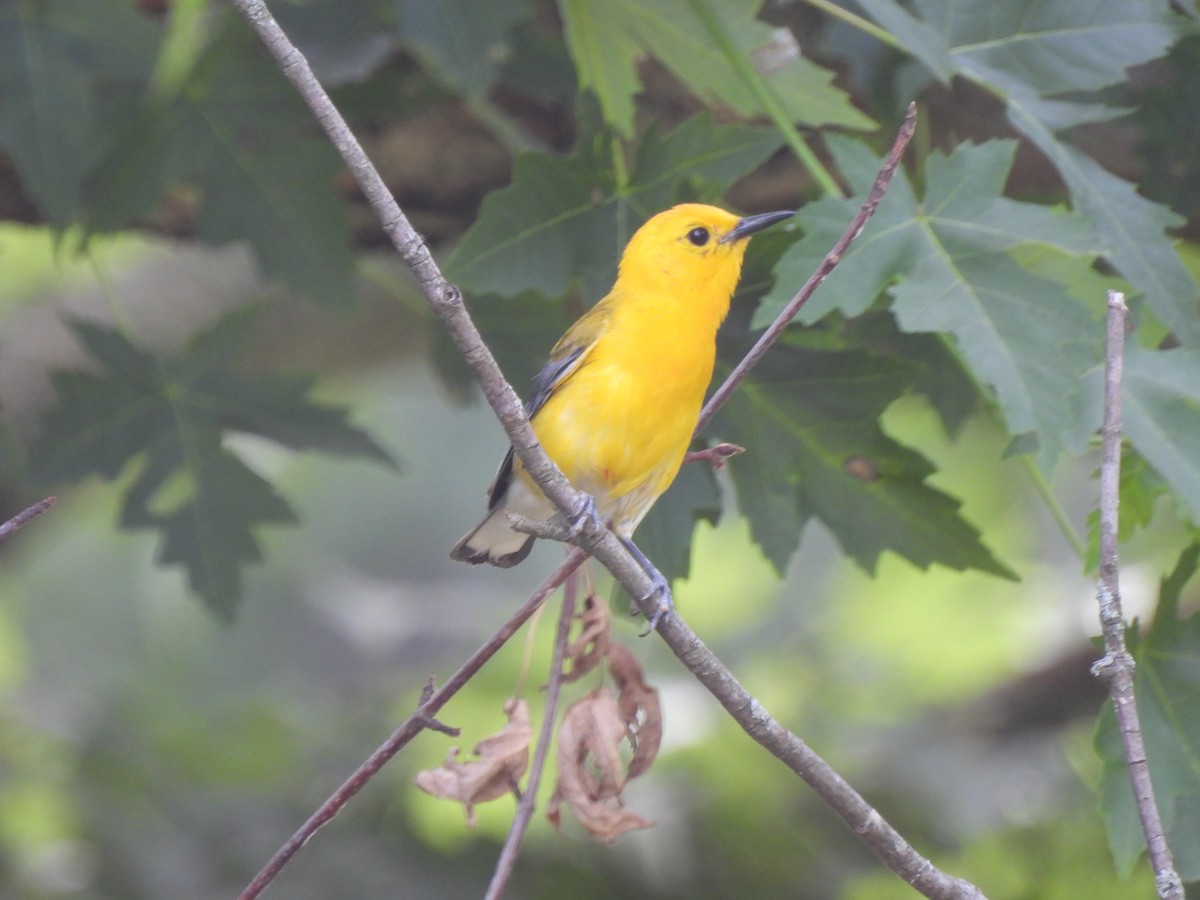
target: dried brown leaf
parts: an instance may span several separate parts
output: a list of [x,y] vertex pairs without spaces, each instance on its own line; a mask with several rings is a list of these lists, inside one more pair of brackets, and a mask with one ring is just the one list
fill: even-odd
[[617,701],[618,712],[627,729],[634,753],[627,770],[627,778],[632,779],[647,771],[654,762],[661,744],[663,723],[658,692],[645,683],[643,670],[631,650],[620,644],[612,644],[609,655],[609,671],[620,692]]
[[620,745],[629,732],[611,692],[600,688],[573,704],[567,711],[559,728],[557,749],[558,781],[549,805],[548,816],[556,827],[560,826],[559,806],[564,801],[593,839],[609,843],[627,831],[649,827],[654,823],[623,808],[620,792],[625,782],[624,768],[620,756]]
[[563,676],[565,682],[574,682],[594,669],[608,652],[611,618],[607,605],[599,600],[594,594],[589,594],[584,601],[584,608],[577,616],[581,624],[580,634],[569,646],[566,655],[569,665]]
[[458,748],[451,747],[445,760],[439,768],[419,772],[415,779],[416,786],[434,796],[462,803],[470,828],[475,826],[474,806],[517,791],[519,781],[527,768],[532,731],[527,702],[511,698],[504,706],[509,721],[500,731],[481,740],[473,750],[477,758],[463,762],[458,761]]

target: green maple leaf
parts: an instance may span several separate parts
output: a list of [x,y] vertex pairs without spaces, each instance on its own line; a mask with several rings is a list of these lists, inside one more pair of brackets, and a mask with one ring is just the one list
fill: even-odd
[[346,305],[353,299],[353,264],[345,211],[333,189],[341,160],[312,121],[310,113],[241,18],[229,12],[219,22],[216,33],[177,92],[145,103],[137,119],[90,178],[88,227],[99,231],[119,229],[149,212],[168,188],[184,183],[199,189],[199,204],[194,221],[197,236],[215,245],[244,239],[250,243],[265,272],[318,300]]
[[481,97],[494,81],[500,66],[512,53],[509,30],[530,16],[530,3],[504,0],[481,3],[477,0],[408,0],[400,6],[401,26],[405,40],[437,74],[440,79],[462,95]]
[[718,414],[713,433],[748,449],[729,463],[741,510],[750,522],[752,536],[778,570],[783,571],[799,543],[801,531],[811,517],[818,517],[836,537],[845,552],[867,571],[873,573],[880,553],[890,549],[924,569],[935,562],[956,569],[974,568],[1011,578],[1013,574],[984,547],[977,531],[960,516],[958,500],[924,483],[934,468],[916,452],[888,438],[878,425],[878,415],[920,375],[916,365],[857,351],[804,350],[776,346]]
[[[919,197],[905,175],[898,173],[873,220],[799,317],[810,322],[835,309],[850,317],[862,314],[885,288],[892,298],[892,310],[903,331],[951,334],[964,363],[980,381],[992,386],[1011,434],[1031,437],[1039,466],[1049,471],[1063,449],[1081,450],[1090,430],[1079,423],[1076,408],[1081,378],[1101,356],[1101,327],[1093,311],[1063,286],[1020,265],[1007,251],[1036,242],[1079,257],[1077,267],[1088,269],[1096,242],[1081,217],[1001,197],[1016,147],[1014,142],[995,141],[982,145],[961,145],[947,157],[935,152],[928,160],[924,197]],[[806,234],[780,262],[778,273],[780,287],[767,297],[755,318],[755,325],[765,325],[785,302],[786,286],[802,283],[853,217],[861,201],[826,198],[805,207],[797,217]],[[879,163],[862,144],[832,137],[829,144],[847,181],[861,192],[872,182]]]
[[[1179,595],[1195,573],[1200,556],[1200,545],[1194,544],[1183,552],[1173,572],[1162,583],[1153,627],[1142,638],[1135,627],[1126,633],[1128,646],[1136,661],[1134,676],[1137,704],[1155,795],[1178,872],[1185,882],[1200,880],[1200,640],[1200,615],[1178,618]],[[1107,703],[1098,721],[1094,746],[1103,763],[1099,800],[1109,833],[1109,842],[1118,868],[1126,877],[1146,847],[1126,768],[1122,742],[1111,705]]]
[[315,2],[279,4],[271,10],[280,26],[304,56],[320,82],[327,88],[366,80],[395,51],[397,15],[410,4],[402,6],[391,0],[319,0]]
[[1186,343],[1200,346],[1200,319],[1195,314],[1196,285],[1180,261],[1166,231],[1183,223],[1169,208],[1142,197],[1130,183],[1104,170],[1098,163],[1060,139],[1058,132],[1076,125],[1113,118],[1126,112],[1089,99],[1087,93],[1127,81],[1126,69],[1160,57],[1179,38],[1195,32],[1195,26],[1157,0],[1108,0],[1082,5],[1071,0],[1012,0],[1001,5],[987,0],[915,0],[911,15],[891,0],[864,0],[863,4],[919,60],[945,82],[954,75],[965,77],[1005,100],[1009,122],[1048,157],[1065,180],[1077,211],[1088,217],[1106,255],[1121,274],[1142,292],[1157,315]]
[[[1181,349],[1158,352],[1132,346],[1126,349],[1123,391],[1123,428],[1125,435],[1168,484],[1190,514],[1192,522],[1200,522],[1200,457],[1196,454],[1200,443],[1200,351]],[[1094,390],[1099,393],[1102,373],[1098,371],[1092,376],[1096,383]]]
[[[854,108],[844,93],[832,86],[833,72],[820,68],[800,55],[793,43],[781,43],[774,29],[757,19],[760,0],[625,0],[601,5],[584,0],[560,0],[565,33],[583,87],[592,90],[599,99],[606,120],[623,135],[630,138],[634,130],[634,95],[641,90],[635,63],[644,51],[654,55],[694,93],[707,102],[727,105],[745,117],[768,114],[754,88],[758,86],[772,93],[792,120],[809,126],[838,125],[855,128],[871,128],[872,122]],[[739,65],[712,35],[705,20],[711,14],[741,60],[763,60],[760,68],[773,70],[767,75],[760,74],[751,67]],[[771,57],[781,55],[778,65]]]
[[757,167],[782,145],[774,129],[743,126],[714,126],[704,114],[686,121],[664,137],[649,134],[640,145],[628,184],[619,189],[611,169],[612,152],[619,152],[604,130],[579,140],[579,149],[567,158],[528,153],[516,158],[511,186],[487,195],[477,220],[446,262],[446,275],[467,291],[512,296],[531,290],[553,298],[562,296],[575,279],[582,279],[587,297],[598,300],[613,285],[618,259],[630,236],[647,218],[678,201],[688,187],[706,199],[716,198],[731,182]]
[[38,3],[8,2],[0,5],[0,143],[11,157],[26,189],[50,222],[61,229],[80,213],[83,176],[113,141],[116,130],[127,122],[114,96],[142,83],[152,69],[160,31],[146,16],[137,14],[133,4],[108,0],[47,0]]
[[706,462],[701,461],[685,465],[667,491],[659,498],[638,528],[634,538],[637,545],[669,582],[686,577],[690,569],[692,536],[696,526],[701,520],[716,525],[721,514],[721,501],[712,467]]
[[242,569],[262,558],[255,531],[261,525],[294,522],[292,510],[270,485],[223,445],[223,438],[230,433],[255,434],[294,449],[318,449],[394,465],[390,457],[369,435],[347,423],[345,409],[313,403],[307,396],[313,382],[309,378],[268,375],[244,376],[231,369],[249,336],[249,313],[233,313],[208,331],[195,337],[177,358],[164,360],[134,345],[123,334],[92,324],[73,322],[72,330],[97,367],[97,371],[65,371],[52,375],[58,403],[46,416],[40,437],[30,453],[30,475],[42,482],[78,480],[94,474],[112,480],[133,465],[135,474],[123,500],[121,523],[126,528],[151,528],[160,532],[159,561],[184,566],[191,586],[216,613],[231,618],[240,599]]

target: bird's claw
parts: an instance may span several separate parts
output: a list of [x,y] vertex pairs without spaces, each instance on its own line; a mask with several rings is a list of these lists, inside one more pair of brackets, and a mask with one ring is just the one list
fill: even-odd
[[659,602],[656,610],[649,620],[646,628],[639,636],[644,637],[655,631],[660,622],[674,610],[674,605],[671,590],[664,577],[659,573],[655,572],[653,578],[653,584],[649,592],[643,597],[641,602],[645,603],[658,596]]
[[599,530],[602,526],[594,498],[589,494],[584,494],[582,500],[579,505],[568,518],[568,526],[567,539],[571,540],[579,536],[589,526],[594,530]]

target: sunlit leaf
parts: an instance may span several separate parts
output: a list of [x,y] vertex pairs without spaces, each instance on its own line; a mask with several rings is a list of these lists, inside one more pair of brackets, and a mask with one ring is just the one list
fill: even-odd
[[[924,196],[919,198],[907,178],[899,173],[868,227],[800,316],[810,322],[834,308],[851,317],[863,313],[885,288],[892,297],[895,317],[904,331],[952,334],[963,360],[979,380],[993,387],[1012,435],[1031,435],[1040,467],[1050,470],[1064,449],[1080,450],[1088,432],[1078,424],[1074,405],[1081,377],[1100,357],[1101,327],[1092,310],[1056,282],[1042,277],[1023,267],[1005,251],[1036,242],[1079,256],[1078,267],[1088,269],[1095,242],[1082,218],[1037,205],[1013,201],[1001,196],[1015,150],[1014,143],[997,141],[982,145],[961,145],[947,157],[935,152],[928,161]],[[856,213],[860,200],[827,198],[805,207],[797,217],[807,233],[780,262],[778,286],[756,315],[755,324],[764,325],[783,303],[784,285],[798,284],[812,271]],[[843,139],[829,140],[845,178],[860,192],[872,181],[879,163],[863,145]]]
[[[1123,112],[1087,98],[1087,93],[1125,81],[1127,68],[1159,58],[1174,42],[1194,29],[1159,0],[1107,0],[1082,6],[1072,0],[1016,0],[1001,5],[985,0],[946,3],[941,0],[917,0],[913,7],[922,24],[911,23],[894,34],[908,50],[945,80],[948,53],[955,72],[1005,99],[1009,122],[1049,158],[1068,186],[1075,208],[1089,219],[1104,252],[1120,273],[1141,291],[1157,315],[1185,342],[1200,346],[1200,320],[1194,307],[1197,287],[1180,262],[1165,231],[1183,223],[1170,209],[1140,196],[1134,185],[1108,172],[1092,159],[1062,140],[1057,132],[1076,125],[1109,119]],[[879,11],[888,0],[872,0],[871,7]],[[902,15],[890,11],[887,22]],[[930,29],[942,39],[932,40]]]
[[[838,125],[855,128],[869,128],[872,123],[850,103],[846,95],[832,85],[833,73],[803,58],[789,32],[778,33],[757,18],[760,0],[620,0],[614,3],[595,4],[574,0],[561,0],[565,31],[582,85],[598,96],[607,121],[627,138],[633,134],[633,96],[640,88],[636,65],[640,54],[648,51],[672,71],[689,90],[709,103],[724,104],[746,117],[768,114],[747,79],[755,78],[771,92],[793,121],[811,126]],[[762,72],[736,65],[714,38],[704,20],[711,14],[744,62],[759,61]]]

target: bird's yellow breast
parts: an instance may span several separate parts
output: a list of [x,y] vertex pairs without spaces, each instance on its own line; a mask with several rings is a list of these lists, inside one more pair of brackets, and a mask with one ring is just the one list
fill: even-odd
[[716,331],[724,314],[724,308],[705,309],[695,296],[646,298],[630,303],[615,303],[611,326],[599,337],[581,366],[534,417],[533,426],[541,443],[574,486],[595,496],[602,517],[611,518],[619,532],[630,534],[652,503],[674,481],[690,441],[713,369]]

